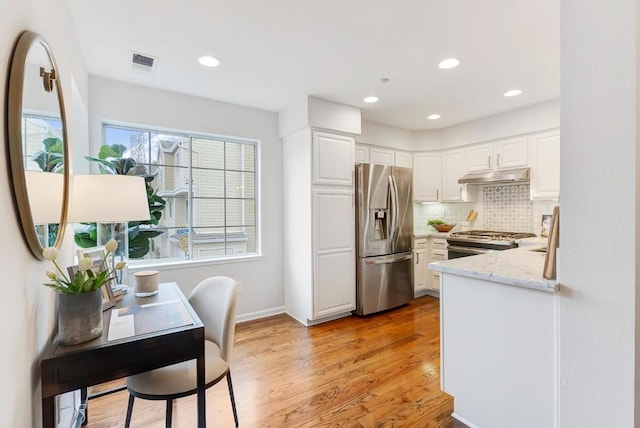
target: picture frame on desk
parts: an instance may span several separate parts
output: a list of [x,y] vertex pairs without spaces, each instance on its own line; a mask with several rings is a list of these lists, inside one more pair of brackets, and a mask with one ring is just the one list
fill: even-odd
[[[107,253],[107,252],[104,246],[86,248],[77,250],[77,254],[78,260],[88,257],[92,260],[92,269],[95,273],[98,271]],[[105,311],[115,306],[116,302],[112,287],[115,282],[116,281],[112,280],[107,282],[101,287],[102,291],[102,310]],[[113,271],[112,260],[108,257],[106,258],[104,268]],[[79,266],[75,265],[68,268],[70,276],[74,276]]]

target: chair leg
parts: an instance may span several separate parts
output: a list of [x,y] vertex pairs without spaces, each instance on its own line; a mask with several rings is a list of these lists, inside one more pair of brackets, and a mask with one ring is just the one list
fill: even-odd
[[168,399],[166,402],[166,428],[171,428],[172,424],[172,415],[173,403],[173,399]]
[[229,392],[235,422],[235,426],[236,428],[239,426],[238,419],[233,389],[231,376],[230,371],[228,371],[226,377],[227,377],[227,381]]
[[130,428],[130,424],[132,415],[133,406],[135,397],[134,396],[130,394],[129,397],[127,410],[125,422],[125,428]]

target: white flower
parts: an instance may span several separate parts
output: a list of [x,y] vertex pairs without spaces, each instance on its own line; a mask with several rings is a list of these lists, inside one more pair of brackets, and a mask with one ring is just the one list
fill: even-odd
[[92,267],[92,261],[90,257],[84,257],[80,260],[79,261],[78,266],[78,270],[83,272],[86,271]]
[[122,270],[126,266],[126,262],[121,262],[123,261],[119,262],[115,265],[115,269],[118,270]]
[[56,260],[58,253],[58,251],[56,247],[49,247],[44,249],[42,253],[45,260],[52,261]]
[[114,252],[117,248],[118,244],[116,240],[115,239],[111,239],[106,243],[105,248],[108,252]]
[[46,275],[52,280],[56,280],[57,276],[56,273],[55,273],[51,271],[46,271]]

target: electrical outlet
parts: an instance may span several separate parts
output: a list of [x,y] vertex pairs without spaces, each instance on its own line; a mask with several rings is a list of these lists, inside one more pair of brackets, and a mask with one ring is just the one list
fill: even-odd
[[237,287],[238,293],[242,293],[243,291],[243,282],[241,281],[237,281]]

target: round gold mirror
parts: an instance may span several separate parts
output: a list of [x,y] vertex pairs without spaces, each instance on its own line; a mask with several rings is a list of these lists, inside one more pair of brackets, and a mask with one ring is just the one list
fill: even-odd
[[42,259],[42,249],[51,246],[60,248],[65,230],[68,207],[69,177],[69,154],[64,105],[58,73],[52,51],[39,34],[27,31],[20,36],[14,51],[10,74],[7,107],[7,130],[10,158],[10,165],[16,204],[22,226],[23,234],[30,249],[37,258]]

